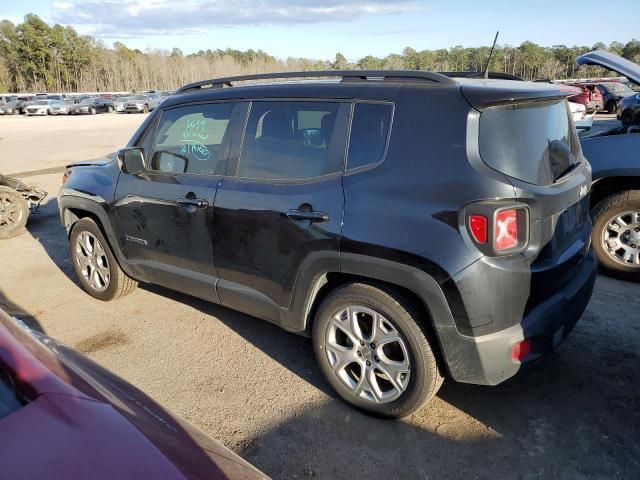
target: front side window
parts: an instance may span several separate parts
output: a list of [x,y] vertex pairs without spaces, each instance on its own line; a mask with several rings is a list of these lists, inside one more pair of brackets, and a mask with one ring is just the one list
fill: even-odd
[[388,140],[393,108],[391,104],[385,103],[371,103],[357,102],[354,107],[349,145],[347,165],[348,169],[352,169],[380,162],[384,157]]
[[264,179],[286,179],[291,180],[317,177],[329,173],[327,159],[339,103],[335,102],[253,102],[247,125],[238,171],[238,177]]
[[228,133],[228,128],[234,106],[233,102],[214,104],[194,105],[171,109],[163,112],[160,120],[149,163],[149,167],[153,170],[164,172],[215,175],[222,173],[222,147],[223,141]]

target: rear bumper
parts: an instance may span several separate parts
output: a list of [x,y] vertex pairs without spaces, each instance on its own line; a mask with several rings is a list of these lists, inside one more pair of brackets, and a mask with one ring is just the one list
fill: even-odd
[[[590,249],[573,270],[572,279],[559,290],[527,313],[520,323],[500,331],[475,337],[461,334],[455,327],[444,329],[439,328],[438,332],[443,351],[451,375],[457,382],[491,385],[500,383],[516,374],[524,364],[530,363],[539,359],[559,345],[573,328],[585,310],[593,291],[597,269],[597,265],[594,252]],[[513,346],[525,339],[531,339],[531,353],[520,362],[512,359]]]

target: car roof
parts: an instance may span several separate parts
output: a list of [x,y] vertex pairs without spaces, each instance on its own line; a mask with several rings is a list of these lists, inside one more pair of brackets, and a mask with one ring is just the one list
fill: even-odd
[[[454,91],[461,92],[474,107],[481,108],[494,104],[518,101],[563,98],[572,94],[557,85],[516,80],[473,78],[466,76],[460,78],[433,72],[411,71],[346,71],[324,72],[302,72],[235,77],[208,80],[187,85],[179,90],[164,102],[163,109],[186,103],[217,100],[246,100],[266,98],[299,98],[395,100],[400,90],[406,88],[419,89],[423,91],[448,89]],[[294,76],[304,73],[304,78]],[[324,77],[331,75],[329,79]]]

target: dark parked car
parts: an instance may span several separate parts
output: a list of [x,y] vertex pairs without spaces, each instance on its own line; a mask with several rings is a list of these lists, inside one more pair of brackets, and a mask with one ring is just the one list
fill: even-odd
[[0,115],[16,115],[21,113],[21,107],[20,109],[21,102],[17,99],[8,102],[4,104],[0,105]]
[[587,111],[604,110],[604,100],[602,94],[595,84],[581,83],[573,83],[569,85],[579,88],[582,91],[579,94],[569,97],[569,101],[582,104],[587,108]]
[[252,479],[266,478],[263,474],[229,450],[188,423],[165,409],[135,387],[62,344],[45,335],[29,329],[0,310],[0,446],[0,476],[5,479],[35,479],[62,480],[73,479],[118,480],[159,479],[167,480]]
[[[582,148],[593,169],[593,184],[591,198],[591,207],[594,227],[592,242],[600,263],[606,270],[619,276],[634,279],[640,279],[640,126],[628,126],[624,123],[622,127],[615,127],[599,133],[583,132],[581,140]],[[602,66],[625,76],[631,81],[640,86],[640,66],[611,53],[602,51],[595,51],[579,56],[576,63]]]
[[600,82],[595,84],[600,91],[603,97],[604,108],[608,113],[612,114],[617,112],[621,101],[626,97],[635,95],[635,92],[621,82]]
[[111,113],[114,109],[113,102],[110,100],[102,98],[92,97],[94,98],[85,98],[71,108],[71,114],[89,114],[94,115],[98,113]]
[[625,97],[619,102],[618,119],[622,122],[623,126],[628,127],[632,125],[640,124],[640,93],[633,93],[635,94]]
[[[61,219],[69,235],[73,267],[83,288],[95,298],[108,301],[132,292],[139,281],[163,285],[273,322],[290,331],[310,336],[321,369],[340,396],[357,407],[381,416],[400,417],[413,412],[434,396],[445,376],[460,382],[489,385],[501,383],[560,344],[578,321],[591,296],[597,267],[590,245],[591,224],[588,212],[591,171],[582,154],[566,100],[567,92],[555,85],[503,80],[455,78],[432,72],[373,71],[274,73],[205,81],[185,86],[147,117],[126,148],[106,160],[71,164],[58,197]],[[331,77],[337,81],[268,82],[260,85],[235,85],[239,81]]]

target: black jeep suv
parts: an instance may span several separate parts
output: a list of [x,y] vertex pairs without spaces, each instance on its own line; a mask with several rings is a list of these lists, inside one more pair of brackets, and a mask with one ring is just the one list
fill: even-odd
[[[444,376],[460,382],[491,385],[500,383],[559,344],[581,316],[592,293],[597,265],[590,247],[589,190],[591,171],[582,154],[563,91],[556,86],[514,81],[455,78],[436,73],[384,71],[333,71],[259,75],[205,81],[185,86],[145,120],[128,145],[110,160],[69,166],[59,197],[61,219],[69,234],[73,266],[84,289],[99,300],[110,300],[133,291],[138,281],[159,284],[268,320],[290,331],[311,336],[318,364],[337,393],[351,404],[380,416],[401,417],[418,409],[436,393]],[[277,78],[289,81],[258,84],[247,82]]]

